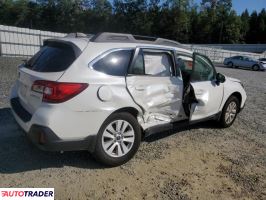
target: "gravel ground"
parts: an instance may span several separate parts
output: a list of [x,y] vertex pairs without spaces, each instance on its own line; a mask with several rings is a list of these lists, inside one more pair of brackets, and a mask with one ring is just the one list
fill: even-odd
[[87,152],[67,152],[63,154],[43,152],[31,145],[23,135],[21,130],[16,124],[11,115],[7,97],[11,86],[16,76],[15,66],[19,63],[21,59],[0,58],[0,183],[0,187],[55,187],[56,199],[184,199],[266,199],[266,99],[266,73],[239,69],[217,68],[219,72],[242,80],[246,87],[248,98],[245,109],[240,114],[232,127],[220,130],[214,122],[205,122],[189,128],[177,129],[155,135],[145,140],[142,144],[136,156],[129,162],[122,166],[114,168],[105,168],[93,160]]

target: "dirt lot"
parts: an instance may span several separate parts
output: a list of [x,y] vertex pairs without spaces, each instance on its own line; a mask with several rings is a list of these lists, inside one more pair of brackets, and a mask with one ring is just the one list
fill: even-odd
[[40,151],[29,143],[11,116],[7,98],[11,84],[16,76],[15,67],[19,60],[1,58],[0,63],[0,187],[55,187],[56,199],[183,199],[266,199],[266,72],[256,72],[238,69],[216,68],[219,72],[242,80],[246,87],[248,98],[245,109],[238,117],[233,126],[227,129],[219,129],[214,122],[207,122],[188,128],[180,130],[176,129],[168,132],[158,134],[145,140],[142,144],[138,153],[130,162],[120,167],[112,168],[106,168],[96,163],[87,152],[48,153]]

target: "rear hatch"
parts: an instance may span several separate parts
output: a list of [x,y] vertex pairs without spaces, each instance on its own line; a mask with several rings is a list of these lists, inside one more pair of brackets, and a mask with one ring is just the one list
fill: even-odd
[[29,112],[33,114],[38,107],[42,103],[43,94],[38,92],[32,91],[32,86],[36,80],[43,80],[56,81],[63,75],[65,71],[76,59],[81,53],[80,49],[72,43],[66,41],[56,40],[46,40],[44,44],[40,51],[35,54],[31,59],[19,68],[18,87],[18,96],[23,107]]

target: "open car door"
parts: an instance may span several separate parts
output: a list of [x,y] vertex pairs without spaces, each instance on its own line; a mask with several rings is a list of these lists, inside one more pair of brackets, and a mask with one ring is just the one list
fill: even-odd
[[195,121],[213,117],[218,114],[219,110],[223,97],[224,85],[216,80],[216,72],[215,68],[209,58],[205,56],[201,55],[197,53],[193,53],[193,64],[192,71],[190,77],[190,83],[194,90],[194,92],[197,102],[192,103],[190,113],[190,121]]

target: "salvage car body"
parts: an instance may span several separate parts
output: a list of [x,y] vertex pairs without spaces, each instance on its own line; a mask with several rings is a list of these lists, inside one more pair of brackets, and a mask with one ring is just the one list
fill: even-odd
[[[47,40],[46,45],[52,44],[69,45],[73,50],[75,58],[68,68],[57,72],[44,72],[36,71],[21,65],[18,70],[19,76],[11,92],[11,104],[13,115],[22,128],[29,134],[40,131],[51,133],[51,141],[49,146],[42,145],[42,135],[34,139],[38,146],[46,150],[77,150],[82,149],[93,150],[94,141],[104,121],[113,113],[121,111],[128,112],[136,116],[142,129],[147,131],[154,127],[166,125],[181,121],[192,123],[212,118],[218,118],[227,99],[234,94],[238,96],[243,109],[246,99],[246,94],[239,80],[226,77],[224,83],[217,81],[217,73],[213,65],[205,56],[194,54],[186,49],[169,45],[158,45],[142,43],[104,42],[91,41],[90,38],[78,38],[66,37]],[[33,89],[34,83],[40,80],[47,80],[62,83],[84,83],[88,86],[80,93],[74,97],[61,103],[43,102],[43,94]],[[112,75],[99,71],[94,67],[97,62],[114,52],[122,51],[131,51],[130,62],[125,75]],[[208,65],[212,73],[208,80],[190,80],[188,84],[193,87],[195,97],[194,101],[184,104],[184,76],[180,64],[180,57],[183,62],[189,63],[191,73],[197,71],[195,63],[200,62],[204,65]],[[138,60],[140,54],[149,73],[129,71]],[[169,73],[159,72],[154,72],[152,67],[161,65],[169,66]],[[110,60],[115,63],[116,59]]]

